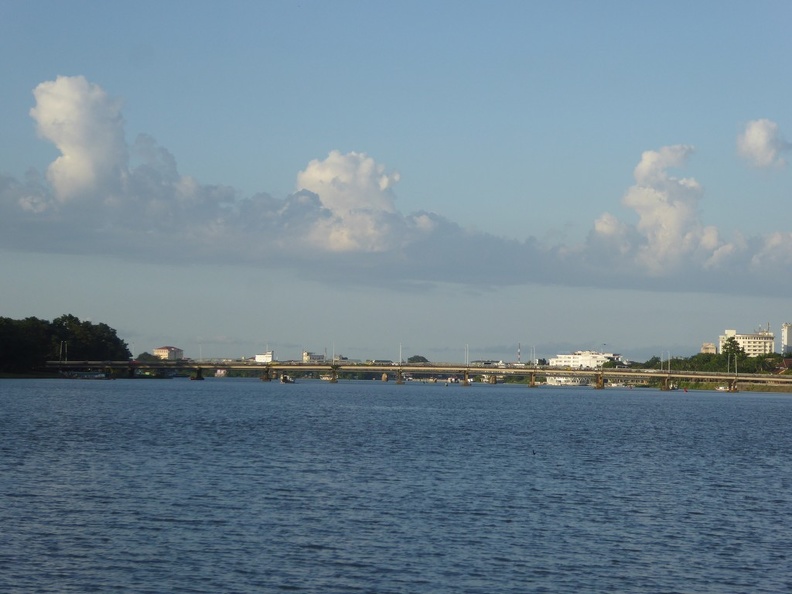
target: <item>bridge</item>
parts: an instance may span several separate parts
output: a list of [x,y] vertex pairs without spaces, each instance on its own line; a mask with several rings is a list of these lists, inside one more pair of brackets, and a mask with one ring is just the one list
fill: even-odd
[[47,361],[46,368],[64,373],[95,371],[113,372],[128,377],[134,377],[138,371],[156,371],[189,372],[194,379],[202,379],[206,370],[236,370],[255,371],[263,381],[269,381],[287,375],[310,373],[321,374],[334,383],[343,374],[382,374],[383,379],[395,378],[396,383],[403,383],[406,377],[459,377],[461,385],[469,385],[475,377],[486,377],[490,383],[495,383],[497,377],[517,376],[527,378],[529,387],[535,387],[541,378],[582,378],[588,380],[596,389],[603,389],[607,384],[622,383],[637,384],[651,382],[660,384],[662,390],[671,390],[681,381],[715,383],[732,392],[737,391],[737,384],[759,384],[792,387],[792,376],[786,375],[710,372],[616,368],[592,369],[570,369],[542,366],[478,366],[449,363],[405,364],[321,363],[276,362],[270,363],[194,361],[190,360],[145,362],[133,360],[117,361]]

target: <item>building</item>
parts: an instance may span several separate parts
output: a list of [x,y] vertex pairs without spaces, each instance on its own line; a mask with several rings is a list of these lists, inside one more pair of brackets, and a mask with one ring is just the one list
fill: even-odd
[[759,329],[753,333],[747,334],[738,334],[736,330],[732,329],[725,330],[725,334],[719,337],[719,352],[723,354],[723,349],[726,342],[729,338],[734,338],[747,356],[752,357],[767,354],[771,354],[775,352],[774,345],[774,335],[769,329],[769,324],[766,330]]
[[302,362],[304,363],[321,364],[325,362],[325,354],[318,354],[306,351],[303,351],[302,356]]
[[717,351],[715,343],[707,342],[708,343],[703,343],[700,352],[702,354],[717,354]]
[[792,355],[792,323],[783,323],[781,331],[781,352],[785,357],[791,355]]
[[570,354],[559,354],[549,360],[549,367],[559,367],[577,369],[595,369],[601,367],[605,363],[613,362],[620,363],[624,363],[622,356],[618,354],[592,351],[577,351]]
[[254,358],[256,363],[271,363],[277,360],[274,355],[274,351],[270,350],[271,351],[266,351],[262,354],[256,354]]
[[158,348],[154,349],[153,355],[157,357],[164,360],[180,360],[184,358],[184,354],[183,350],[176,347],[170,346],[163,346]]

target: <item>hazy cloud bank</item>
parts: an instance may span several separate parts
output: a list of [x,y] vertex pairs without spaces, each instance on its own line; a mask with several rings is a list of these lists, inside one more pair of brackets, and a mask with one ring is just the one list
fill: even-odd
[[[701,185],[693,178],[675,176],[672,172],[686,166],[694,147],[678,144],[644,152],[634,171],[635,182],[624,194],[620,203],[632,214],[630,222],[606,212],[594,222],[587,241],[579,245],[543,245],[533,237],[518,241],[465,230],[446,218],[432,212],[400,213],[394,189],[401,177],[364,153],[331,151],[326,158],[311,161],[296,175],[295,192],[282,200],[263,193],[245,198],[230,186],[209,186],[179,172],[175,158],[152,137],[141,133],[131,144],[126,139],[121,102],[79,75],[42,83],[33,91],[36,103],[30,112],[40,136],[55,145],[61,154],[42,175],[32,169],[23,180],[0,176],[0,245],[5,248],[46,252],[111,254],[146,261],[241,263],[260,266],[289,266],[309,277],[331,281],[405,285],[439,281],[491,286],[529,283],[751,293],[788,293],[792,283],[787,271],[792,263],[792,233],[778,232],[759,237],[723,238],[717,229],[700,221],[699,206],[704,197]],[[756,167],[784,168],[784,153],[791,149],[772,120],[754,120],[736,140],[738,154]]]

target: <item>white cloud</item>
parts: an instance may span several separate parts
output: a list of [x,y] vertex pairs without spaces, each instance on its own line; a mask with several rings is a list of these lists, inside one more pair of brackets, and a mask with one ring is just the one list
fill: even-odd
[[399,173],[387,173],[385,167],[365,154],[354,152],[344,154],[332,150],[325,160],[312,160],[306,168],[297,174],[297,189],[310,191],[316,194],[324,207],[331,213],[331,217],[317,221],[308,238],[312,245],[335,252],[348,252],[353,251],[376,252],[394,248],[400,243],[398,227],[403,227],[404,220],[395,210],[392,188],[399,180]]
[[[244,199],[230,186],[204,185],[197,179],[179,173],[175,156],[144,133],[128,146],[119,102],[82,77],[60,77],[35,87],[36,106],[31,110],[41,136],[55,144],[62,154],[48,167],[46,178],[32,170],[23,182],[0,175],[0,248],[71,253],[102,253],[153,261],[245,263],[260,267],[287,266],[307,277],[334,282],[386,284],[414,286],[438,281],[483,286],[499,286],[526,283],[719,291],[790,291],[787,271],[792,263],[792,233],[770,233],[763,237],[722,239],[717,228],[702,223],[699,210],[704,191],[696,179],[674,175],[674,170],[685,166],[694,148],[678,144],[644,152],[634,170],[635,184],[626,190],[621,202],[635,219],[632,223],[607,212],[595,221],[585,244],[543,246],[533,236],[521,241],[466,231],[435,212],[400,213],[394,191],[400,176],[364,153],[332,151],[323,159],[312,160],[296,176],[296,191],[282,200],[262,193]],[[770,155],[765,162],[777,163],[785,146],[775,126],[761,121],[749,125],[752,155]]]
[[748,122],[743,133],[737,137],[737,148],[740,155],[754,166],[760,168],[780,167],[786,164],[783,154],[792,147],[781,135],[777,123],[767,119],[759,119]]
[[48,168],[47,177],[54,190],[55,196],[59,201],[83,200],[95,197],[97,190],[118,192],[127,167],[127,152],[125,143],[120,101],[109,97],[99,85],[91,84],[82,76],[71,77],[59,76],[56,80],[40,83],[34,91],[36,106],[30,110],[30,115],[36,120],[38,133],[53,143],[62,153]]
[[[674,145],[643,153],[640,161],[634,170],[636,184],[628,189],[622,200],[623,205],[633,210],[638,216],[638,221],[634,228],[626,227],[610,214],[604,215],[595,223],[594,237],[601,240],[618,236],[621,243],[620,253],[626,254],[653,276],[668,276],[682,267],[692,264],[714,263],[720,259],[713,257],[716,252],[725,253],[717,229],[702,225],[699,219],[698,206],[702,193],[701,185],[693,178],[678,178],[669,174],[669,169],[684,166],[694,147],[686,145]],[[627,248],[626,241],[631,242]]]
[[595,220],[593,233],[602,244],[609,245],[616,250],[617,254],[621,256],[628,256],[632,250],[632,246],[630,238],[631,232],[629,226],[609,213],[605,213]]
[[786,274],[792,264],[792,233],[786,232],[773,232],[762,238],[761,246],[753,255],[751,261],[751,268],[759,272],[777,271],[782,270],[782,274]]
[[392,189],[400,177],[398,173],[387,173],[384,166],[375,162],[372,158],[363,153],[352,152],[344,154],[334,150],[323,160],[312,160],[304,170],[297,174],[297,190],[306,189],[319,195],[324,206],[336,214],[340,215],[357,210],[365,210],[395,212]]

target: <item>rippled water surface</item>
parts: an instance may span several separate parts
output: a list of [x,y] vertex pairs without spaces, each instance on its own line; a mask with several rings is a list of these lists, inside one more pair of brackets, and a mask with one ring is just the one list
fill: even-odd
[[453,592],[792,592],[792,395],[662,393],[652,390],[532,389],[522,386],[455,386],[362,382],[281,384],[229,379],[194,382],[178,380],[3,380],[0,387],[0,592],[333,592],[420,593]]

